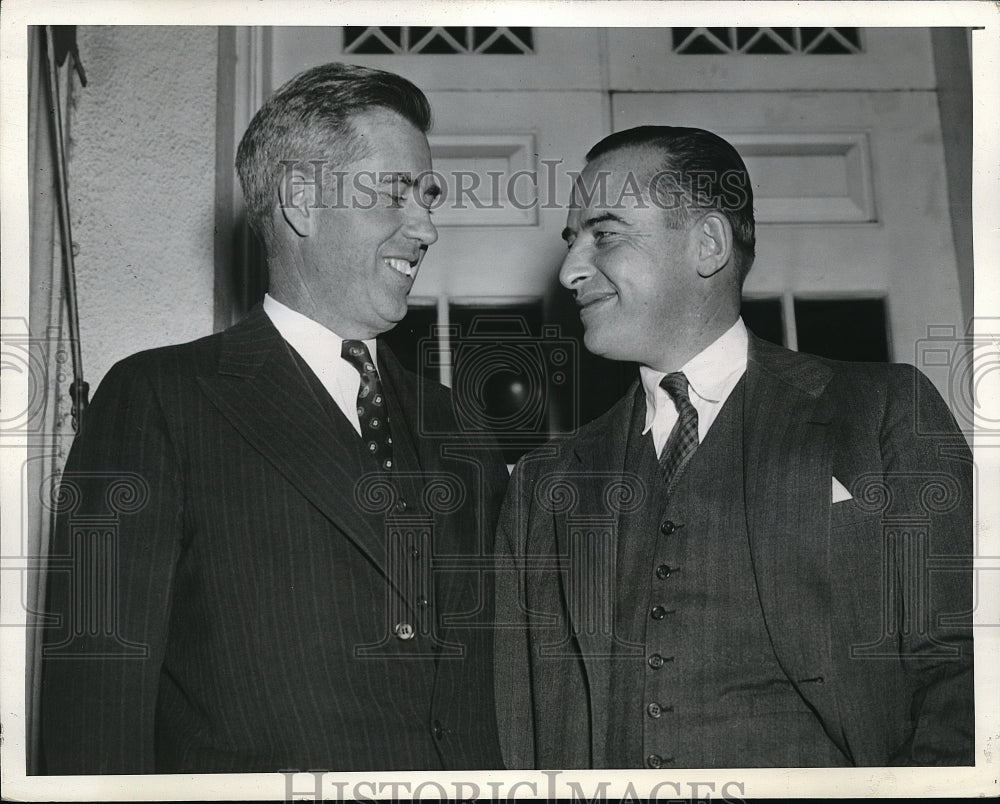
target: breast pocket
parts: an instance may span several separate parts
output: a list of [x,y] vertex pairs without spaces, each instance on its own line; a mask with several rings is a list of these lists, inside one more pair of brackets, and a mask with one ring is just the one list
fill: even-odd
[[848,526],[855,527],[862,523],[877,520],[880,512],[867,511],[858,506],[855,500],[851,499],[831,504],[830,525],[832,530]]

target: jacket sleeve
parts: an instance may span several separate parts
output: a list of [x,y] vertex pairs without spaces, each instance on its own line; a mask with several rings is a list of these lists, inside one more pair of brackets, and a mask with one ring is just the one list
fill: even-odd
[[48,625],[43,642],[41,710],[43,759],[48,774],[154,773],[154,721],[159,678],[167,634],[173,573],[181,547],[182,516],[180,462],[168,434],[167,421],[141,358],[132,358],[113,367],[97,391],[72,448],[54,504],[56,519],[51,548],[47,600]]
[[502,756],[507,770],[535,768],[534,737],[529,634],[526,608],[523,564],[533,483],[525,470],[526,463],[522,460],[515,467],[500,514],[495,550],[496,567],[495,646],[494,654],[496,711]]
[[903,551],[917,548],[900,538],[895,542],[896,592],[907,626],[901,629],[901,660],[913,693],[910,703],[911,729],[909,738],[895,751],[891,762],[902,765],[974,765],[974,700],[972,611],[973,497],[973,462],[970,450],[946,404],[925,376],[910,366],[895,366],[883,426],[880,434],[887,484],[899,497],[893,504],[894,508],[928,517],[926,549],[927,571]]

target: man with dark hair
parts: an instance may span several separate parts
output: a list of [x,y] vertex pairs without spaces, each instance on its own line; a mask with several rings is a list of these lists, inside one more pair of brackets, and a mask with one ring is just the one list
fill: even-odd
[[[95,396],[65,468],[53,554],[54,566],[73,570],[51,572],[48,610],[56,620],[45,640],[42,703],[44,761],[48,774],[248,771],[454,769],[501,767],[492,699],[492,595],[475,568],[488,554],[507,473],[499,456],[475,447],[458,435],[448,392],[405,371],[378,337],[401,320],[424,252],[438,238],[427,209],[435,193],[427,139],[431,111],[421,91],[399,75],[332,63],[307,71],[280,88],[254,117],[238,149],[237,166],[253,227],[263,242],[269,266],[270,292],[241,324],[199,341],[137,354],[112,367]],[[454,437],[422,439],[422,426]],[[105,533],[93,528],[110,514],[113,522]],[[96,628],[94,611],[109,613]]]
[[971,621],[971,453],[947,408],[926,378],[910,366],[837,362],[779,348],[748,333],[740,317],[741,287],[754,258],[753,196],[745,164],[731,145],[705,130],[649,126],[614,134],[591,149],[576,188],[564,235],[569,250],[559,276],[579,305],[587,348],[601,356],[640,363],[640,380],[612,409],[565,441],[528,454],[516,467],[498,528],[497,686],[501,739],[508,768],[955,765],[973,763],[973,663]]

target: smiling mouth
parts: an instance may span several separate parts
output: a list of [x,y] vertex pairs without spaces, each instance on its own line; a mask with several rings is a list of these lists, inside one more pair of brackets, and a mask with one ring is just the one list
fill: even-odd
[[590,296],[583,298],[577,298],[577,304],[581,313],[602,303],[614,299],[616,294],[612,293],[608,293],[597,296]]
[[411,261],[402,258],[391,257],[382,259],[385,264],[397,272],[409,278],[413,278],[417,260]]

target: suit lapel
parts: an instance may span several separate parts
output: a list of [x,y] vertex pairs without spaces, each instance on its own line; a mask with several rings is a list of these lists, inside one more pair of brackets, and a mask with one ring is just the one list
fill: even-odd
[[[624,481],[628,433],[639,384],[634,385],[612,409],[589,425],[573,446],[564,467],[564,478],[575,491],[575,506],[569,512],[553,514],[558,558],[561,565],[560,579],[565,607],[569,614],[571,633],[577,642],[583,662],[590,699],[592,761],[595,767],[605,767],[609,716],[616,716],[610,696],[610,674],[613,649],[617,543],[619,516],[617,511],[609,511],[609,490]],[[606,528],[608,513],[612,515],[611,532],[614,539],[609,550],[589,549],[582,556],[579,543],[574,547],[573,533],[601,532]],[[601,612],[595,624],[593,607],[584,604],[595,599]],[[601,583],[604,588],[596,588],[594,583]],[[574,589],[576,582],[583,588]]]
[[357,545],[379,570],[386,574],[386,562],[383,515],[363,510],[355,499],[357,480],[374,468],[362,462],[360,451],[348,439],[355,434],[346,421],[339,428],[325,407],[319,402],[289,349],[262,309],[258,307],[242,323],[223,333],[218,369],[214,375],[198,378],[204,394],[253,447],[307,499]]
[[[832,414],[824,391],[833,371],[821,361],[770,345],[751,337],[743,426],[747,523],[754,571],[766,625],[780,664],[793,682],[802,682],[806,676],[815,678],[832,672],[829,641],[830,594],[829,517],[832,476],[828,425]],[[810,684],[799,688],[807,696]]]

